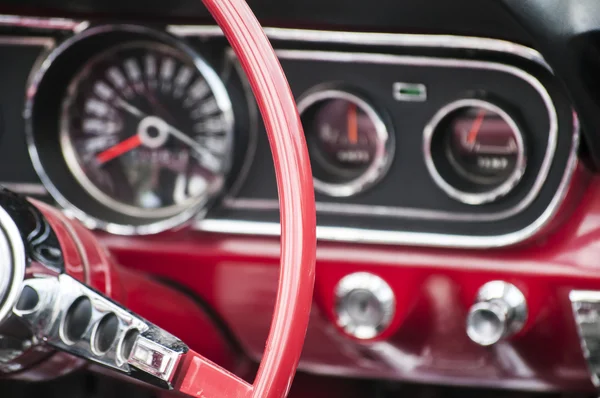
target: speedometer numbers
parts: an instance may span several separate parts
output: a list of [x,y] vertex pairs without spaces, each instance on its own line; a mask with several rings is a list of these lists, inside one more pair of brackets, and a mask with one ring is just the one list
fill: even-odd
[[467,204],[477,205],[492,202],[508,194],[518,183],[524,174],[526,163],[526,158],[524,138],[518,124],[504,109],[492,103],[478,99],[464,99],[452,103],[440,110],[425,129],[424,151],[426,163],[430,173],[437,185],[453,198]]
[[229,103],[216,96],[204,75],[196,67],[193,60],[185,54],[165,45],[148,41],[128,43],[108,50],[92,59],[73,80],[63,104],[60,137],[67,164],[81,185],[106,206],[125,214],[142,217],[167,216],[205,199],[209,194],[220,189],[230,161],[231,139],[231,111]]

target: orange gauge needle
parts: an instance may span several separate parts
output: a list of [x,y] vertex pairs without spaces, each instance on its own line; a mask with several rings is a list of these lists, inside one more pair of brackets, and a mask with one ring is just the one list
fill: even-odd
[[467,143],[471,145],[475,143],[477,136],[480,130],[484,120],[486,111],[483,109],[478,113],[476,118],[472,125],[467,137]]
[[347,119],[348,139],[351,144],[357,144],[358,140],[358,135],[357,112],[357,108],[355,104],[349,104],[348,109]]
[[129,138],[96,155],[96,159],[101,165],[129,151],[134,149],[142,144],[142,142],[139,135],[136,135]]

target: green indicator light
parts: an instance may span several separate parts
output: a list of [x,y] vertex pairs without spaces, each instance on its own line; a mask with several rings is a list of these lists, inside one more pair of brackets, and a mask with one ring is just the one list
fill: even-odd
[[418,83],[413,83],[397,82],[393,84],[393,93],[394,99],[398,101],[421,102],[426,101],[427,97],[427,89],[425,85]]
[[423,91],[417,88],[402,88],[400,91],[400,93],[404,95],[419,96],[423,94]]

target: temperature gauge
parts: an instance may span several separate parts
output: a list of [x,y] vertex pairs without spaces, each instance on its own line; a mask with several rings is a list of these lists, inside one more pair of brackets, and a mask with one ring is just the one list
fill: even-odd
[[526,165],[525,146],[522,134],[517,124],[506,111],[495,105],[486,101],[474,99],[465,99],[453,103],[440,110],[425,130],[425,145],[426,163],[435,182],[452,197],[465,203],[476,205],[491,202],[509,193],[517,184],[523,176]]
[[385,124],[377,112],[365,101],[359,97],[346,91],[334,90],[312,92],[299,101],[298,106],[306,136],[313,171],[315,190],[331,196],[350,196],[358,193],[371,186],[381,178],[389,166],[393,153],[392,138]]

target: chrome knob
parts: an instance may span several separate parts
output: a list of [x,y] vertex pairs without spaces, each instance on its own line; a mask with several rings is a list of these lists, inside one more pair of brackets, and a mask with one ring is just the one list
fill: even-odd
[[376,337],[388,327],[392,320],[395,312],[395,296],[390,286],[381,277],[365,272],[361,272],[348,275],[339,282],[335,290],[337,323],[347,334],[359,339],[370,339]]
[[474,304],[470,309],[467,317],[466,328],[467,334],[472,341],[482,346],[489,346],[519,332],[525,324],[528,310],[525,297],[517,287],[504,281],[493,281],[482,286],[478,293]]

